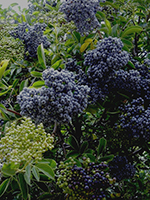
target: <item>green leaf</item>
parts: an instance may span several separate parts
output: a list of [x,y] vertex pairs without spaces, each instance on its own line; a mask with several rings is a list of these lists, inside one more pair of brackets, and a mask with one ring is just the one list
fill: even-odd
[[9,185],[10,181],[10,179],[7,179],[3,181],[0,186],[0,197],[5,193]]
[[13,176],[16,172],[16,170],[14,169],[12,164],[6,165],[4,162],[2,169],[2,171],[3,175],[8,176]]
[[83,142],[80,148],[80,152],[81,154],[85,152],[87,150],[88,146],[88,142],[86,141],[84,142]]
[[62,60],[59,60],[55,62],[51,67],[55,69],[58,69],[60,65],[62,62]]
[[20,85],[19,87],[19,91],[20,93],[23,89],[23,88],[28,86],[28,79],[24,80],[23,80]]
[[53,171],[51,167],[47,164],[43,163],[40,163],[36,164],[36,166],[39,170],[40,171],[48,177],[53,180],[54,180],[54,176],[55,176]]
[[40,163],[45,163],[49,165],[54,169],[55,169],[57,165],[55,160],[51,159],[43,159],[38,162]]
[[78,151],[79,150],[79,146],[78,142],[74,136],[72,135],[71,135],[68,140],[69,144],[74,150]]
[[32,70],[31,74],[33,77],[37,77],[38,78],[42,77],[42,73],[41,72],[33,71]]
[[40,65],[44,68],[42,69],[46,69],[46,64],[44,50],[42,42],[41,45],[38,46],[37,51],[38,58],[39,64],[42,64]]
[[103,152],[106,147],[107,142],[105,138],[101,138],[99,141],[99,143],[97,151],[98,156]]
[[34,15],[39,15],[40,12],[39,11],[35,11],[31,14]]
[[134,64],[130,61],[128,61],[128,65],[132,68],[135,69],[135,68]]
[[19,181],[19,185],[23,198],[26,200],[28,199],[28,188],[26,182],[24,178],[24,174],[23,173],[19,173],[18,175]]
[[49,4],[45,4],[45,8],[46,8],[52,11],[53,9],[54,11],[54,7],[50,6]]
[[95,105],[88,105],[87,109],[86,107],[86,112],[89,112],[93,114],[97,113],[97,112],[99,108]]
[[135,33],[141,32],[143,30],[142,27],[138,26],[133,26],[126,28],[121,34],[121,38],[125,37],[130,34]]
[[36,88],[39,88],[43,86],[45,86],[45,82],[43,81],[38,81],[34,82],[32,86],[29,88],[34,88],[32,87]]
[[27,184],[31,186],[31,165],[29,164],[25,169],[24,178]]
[[112,154],[110,155],[109,155],[102,157],[97,161],[101,161],[99,162],[103,161],[107,161],[107,162],[112,160],[114,157],[114,155]]
[[111,30],[112,31],[110,22],[106,19],[105,20],[105,24],[108,29],[109,35],[111,34]]
[[[86,42],[82,44],[80,48],[80,52],[83,53],[87,48],[90,44],[92,42]],[[92,39],[92,41],[93,41],[93,40]]]
[[86,153],[87,157],[89,157],[91,161],[91,162],[95,162],[96,159],[95,156],[92,156],[94,155],[90,153]]
[[30,26],[32,24],[31,20],[31,16],[28,14],[26,15],[25,16],[26,21]]
[[0,79],[1,79],[9,63],[9,60],[3,60],[0,64]]
[[17,3],[13,3],[9,5],[12,7],[13,7],[19,4]]
[[32,171],[32,173],[38,182],[39,182],[40,178],[39,169],[35,166],[33,166]]
[[80,154],[75,150],[72,150],[68,152],[66,156],[66,158],[72,157],[76,157]]

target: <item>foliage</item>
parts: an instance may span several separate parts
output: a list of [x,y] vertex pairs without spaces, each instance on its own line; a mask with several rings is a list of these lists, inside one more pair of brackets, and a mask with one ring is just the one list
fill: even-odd
[[119,199],[130,200],[136,199],[150,200],[150,130],[149,126],[150,90],[150,4],[148,0],[118,0],[96,1],[86,0],[78,1],[28,0],[29,5],[28,9],[19,9],[18,14],[14,9],[15,3],[4,9],[0,8],[0,133],[0,198],[4,200],[8,199],[17,200],[71,199],[87,199],[102,200]]

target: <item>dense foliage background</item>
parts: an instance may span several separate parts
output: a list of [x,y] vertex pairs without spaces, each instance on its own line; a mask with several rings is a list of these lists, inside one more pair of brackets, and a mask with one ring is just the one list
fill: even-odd
[[106,1],[92,0],[66,0],[62,1],[46,0],[28,0],[29,4],[28,9],[19,10],[19,14],[13,9],[16,4],[12,4],[6,9],[2,9],[0,4],[0,198],[6,200],[58,199],[63,200],[77,199],[82,200],[90,199],[99,200],[118,199],[135,200],[150,200],[150,4],[149,0],[110,0]]

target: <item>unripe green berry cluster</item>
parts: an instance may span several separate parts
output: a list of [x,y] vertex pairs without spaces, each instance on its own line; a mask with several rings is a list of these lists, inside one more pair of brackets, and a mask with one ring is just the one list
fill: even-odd
[[108,166],[106,163],[102,162],[98,164],[90,162],[85,162],[83,159],[82,166],[77,166],[75,161],[71,158],[70,157],[70,162],[66,162],[66,163],[61,162],[59,166],[57,184],[60,188],[62,188],[67,197],[66,199],[68,200],[72,199],[74,200],[78,199],[87,200],[85,199],[92,200],[104,200],[108,198],[106,197],[110,197],[111,193],[110,194],[109,190],[113,190],[113,186],[116,180],[115,178],[110,178],[108,171],[107,173]]
[[42,123],[40,124],[36,127],[34,123],[32,122],[30,118],[28,118],[24,117],[21,121],[22,122],[20,125],[16,125],[16,121],[13,122],[9,128],[6,128],[6,132],[5,136],[1,138],[0,143],[0,159],[1,163],[3,161],[7,164],[14,163],[14,164],[19,166],[19,167],[23,165],[27,162],[34,161],[32,162],[37,162],[42,159],[42,154],[49,149],[50,151],[53,147],[54,138],[50,135],[51,134],[45,132],[44,128]]

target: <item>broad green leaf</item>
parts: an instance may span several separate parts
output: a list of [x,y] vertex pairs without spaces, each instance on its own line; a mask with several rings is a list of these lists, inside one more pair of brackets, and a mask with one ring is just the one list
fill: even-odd
[[111,32],[112,31],[110,22],[106,19],[105,20],[105,24],[108,29],[109,33],[110,36]]
[[46,8],[52,11],[53,9],[54,11],[54,7],[50,6],[49,4],[45,4],[45,8]]
[[10,181],[11,180],[7,179],[3,181],[0,186],[0,197],[5,193],[9,185]]
[[141,32],[143,30],[142,27],[138,26],[133,26],[126,28],[121,34],[121,38],[125,37],[130,34],[135,33]]
[[74,150],[72,150],[67,153],[66,158],[75,157],[77,157],[79,155],[78,151]]
[[130,61],[128,61],[128,65],[132,68],[135,69],[135,68],[134,64]]
[[85,43],[90,43],[94,40],[90,38],[89,38],[85,40]]
[[125,45],[126,45],[131,48],[133,45],[134,44],[130,41],[126,39],[122,38],[121,40],[124,44]]
[[38,78],[42,77],[42,73],[41,72],[33,71],[32,70],[31,74],[33,77],[37,77]]
[[25,169],[24,178],[27,184],[31,186],[31,165],[28,165]]
[[79,150],[79,146],[78,142],[74,136],[72,135],[71,135],[68,140],[69,144],[74,150],[78,151]]
[[47,163],[49,165],[54,169],[55,169],[57,165],[55,160],[51,159],[43,159],[38,162],[40,163]]
[[13,7],[19,4],[17,3],[13,3],[9,5],[12,7]]
[[90,153],[86,153],[87,157],[89,157],[91,161],[91,162],[95,162],[96,159],[94,155]]
[[23,89],[23,88],[28,86],[28,79],[24,80],[23,80],[20,85],[19,87],[19,91],[20,93]]
[[13,168],[11,164],[7,165],[4,163],[2,169],[2,171],[3,175],[8,176],[13,176],[16,172],[17,171]]
[[55,174],[54,176],[54,171],[52,169],[48,164],[43,163],[39,163],[35,165],[39,170],[41,172],[51,179],[54,180]]
[[99,162],[103,161],[107,161],[107,162],[112,160],[114,157],[114,155],[112,154],[110,155],[109,155],[102,157],[97,161],[101,161]]
[[51,67],[55,69],[58,69],[60,65],[62,62],[62,60],[59,60],[55,62]]
[[31,20],[31,16],[28,14],[26,15],[25,16],[26,21],[30,26],[32,24]]
[[39,182],[40,178],[39,169],[35,166],[33,166],[32,171],[32,173],[38,182]]
[[97,154],[98,156],[103,152],[106,147],[107,142],[105,138],[101,138],[99,141],[98,149],[97,150]]
[[44,68],[42,69],[46,69],[46,64],[44,50],[42,42],[41,45],[38,46],[37,51],[38,58],[39,64],[42,64],[40,65]]
[[87,150],[88,146],[88,142],[86,141],[84,142],[83,142],[80,148],[80,152],[81,154],[85,152]]
[[1,79],[9,63],[9,60],[3,60],[0,64],[0,79]]
[[40,12],[39,11],[35,11],[31,14],[34,15],[39,15]]
[[85,43],[83,44],[82,44],[80,48],[80,52],[82,53],[86,50],[90,43]]
[[29,88],[34,88],[32,87],[36,88],[39,88],[43,86],[45,86],[45,82],[43,81],[38,81],[34,82],[32,86]]
[[25,200],[29,199],[28,198],[28,189],[27,184],[24,178],[24,174],[23,173],[19,173],[18,176],[19,181],[19,185],[22,195],[24,199]]

